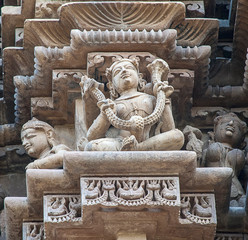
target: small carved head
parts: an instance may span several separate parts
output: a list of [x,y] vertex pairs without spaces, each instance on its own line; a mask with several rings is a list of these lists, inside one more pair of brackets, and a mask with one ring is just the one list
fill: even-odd
[[114,99],[118,97],[118,94],[120,94],[124,91],[126,91],[130,89],[136,89],[140,91],[143,91],[146,81],[142,79],[142,75],[139,71],[139,64],[137,59],[123,59],[119,60],[118,58],[118,60],[114,62],[111,66],[111,67],[106,69],[106,75],[108,79],[108,87],[110,91],[111,97]]
[[236,114],[232,113],[229,113],[224,115],[216,117],[214,120],[214,137],[216,142],[225,143],[230,145],[231,147],[236,148],[243,148],[245,145],[244,141],[245,135],[247,131],[247,127],[246,123],[240,120]]
[[34,158],[40,158],[46,153],[50,151],[52,147],[56,146],[55,137],[55,133],[54,128],[45,122],[39,120],[35,118],[31,118],[33,119],[24,124],[21,130],[21,135],[22,143],[28,155]]

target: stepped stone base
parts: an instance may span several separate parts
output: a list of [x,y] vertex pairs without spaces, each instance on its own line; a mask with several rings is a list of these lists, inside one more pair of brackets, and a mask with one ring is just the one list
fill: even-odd
[[50,170],[33,169],[27,171],[27,198],[6,198],[5,205],[8,216],[7,223],[7,240],[28,239],[32,236],[38,239],[60,240],[67,239],[83,240],[90,239],[136,239],[128,236],[136,236],[140,239],[213,239],[215,234],[217,221],[216,216],[216,211],[223,216],[228,209],[228,199],[231,180],[232,170],[228,168],[196,168],[196,153],[187,151],[174,151],[162,152],[68,152],[64,155],[64,169]]

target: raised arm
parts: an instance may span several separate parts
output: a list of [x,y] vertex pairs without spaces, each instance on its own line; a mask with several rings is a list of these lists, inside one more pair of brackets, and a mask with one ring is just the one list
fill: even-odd
[[175,125],[173,116],[172,114],[171,103],[170,99],[166,99],[164,111],[162,116],[162,120],[163,124],[161,128],[161,132],[165,132],[170,130],[175,129]]

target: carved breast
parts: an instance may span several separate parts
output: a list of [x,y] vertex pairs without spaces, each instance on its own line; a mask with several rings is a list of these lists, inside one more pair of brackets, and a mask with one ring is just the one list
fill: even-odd
[[154,106],[154,96],[152,96],[147,94],[143,94],[132,98],[119,100],[120,101],[116,101],[117,105],[117,113],[118,117],[125,120],[129,120],[132,116],[138,116],[145,117],[149,115],[153,112]]

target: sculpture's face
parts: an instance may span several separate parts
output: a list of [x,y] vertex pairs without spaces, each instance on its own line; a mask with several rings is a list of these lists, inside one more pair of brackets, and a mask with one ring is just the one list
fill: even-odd
[[113,85],[117,92],[120,94],[130,89],[137,89],[139,80],[139,78],[137,70],[133,64],[131,62],[127,61],[122,61],[118,63],[117,63],[112,70],[112,79]]
[[21,135],[22,143],[28,155],[34,158],[39,158],[45,153],[49,151],[50,151],[51,148],[48,142],[47,136],[45,132],[46,131],[30,128],[21,132]]
[[241,144],[243,137],[242,127],[240,123],[239,123],[237,119],[228,117],[229,118],[224,118],[217,124],[215,132],[215,139],[217,142],[226,143],[230,145],[230,146],[234,148],[239,146]]

